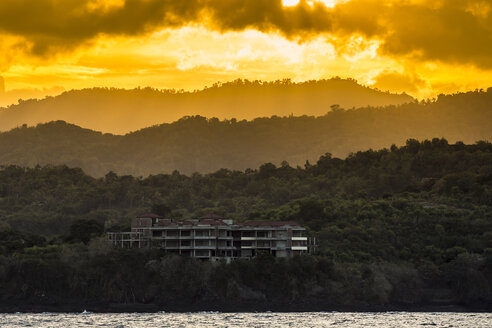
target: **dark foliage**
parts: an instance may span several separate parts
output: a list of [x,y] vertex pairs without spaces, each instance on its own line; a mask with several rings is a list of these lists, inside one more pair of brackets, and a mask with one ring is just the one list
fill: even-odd
[[102,224],[93,219],[89,220],[81,219],[76,221],[71,225],[70,229],[69,234],[66,239],[67,241],[72,242],[81,242],[86,244],[94,237],[100,236],[104,232],[104,228]]
[[[144,179],[110,173],[98,179],[85,175],[82,170],[59,166],[27,168],[8,166],[0,170],[0,286],[0,302],[7,304],[59,304],[69,300],[82,304],[94,302],[119,303],[150,303],[185,309],[194,304],[201,309],[210,309],[210,304],[239,307],[243,304],[276,304],[281,308],[295,305],[315,309],[336,306],[376,305],[461,304],[490,309],[492,297],[492,144],[483,141],[469,146],[462,143],[450,144],[444,139],[417,141],[410,138],[403,147],[353,153],[345,161],[326,154],[314,164],[294,168],[284,161],[279,167],[268,162],[256,170],[234,171],[223,169],[210,174],[185,176],[179,173],[152,175]],[[295,220],[308,227],[310,234],[318,239],[318,255],[285,260],[261,256],[252,261],[238,261],[231,264],[203,262],[177,257],[164,256],[158,251],[112,249],[105,241],[102,227],[111,231],[129,229],[129,222],[136,214],[152,209],[167,217],[192,218],[208,213],[216,213],[239,221],[252,219],[271,220]]]

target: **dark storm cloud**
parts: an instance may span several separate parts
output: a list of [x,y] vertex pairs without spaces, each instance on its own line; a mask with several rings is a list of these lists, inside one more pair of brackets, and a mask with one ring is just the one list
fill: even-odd
[[126,0],[123,7],[114,7],[108,10],[90,10],[88,4],[92,1],[86,0],[0,0],[0,30],[9,33],[23,36],[34,44],[33,52],[41,55],[52,47],[73,47],[100,34],[121,35],[136,35],[156,28],[160,26],[180,26],[197,19],[198,10],[200,7],[197,0],[176,1],[166,0]]
[[486,68],[492,68],[492,0],[447,0],[423,2],[404,0],[399,1],[353,0],[330,9],[320,4],[310,6],[304,0],[296,7],[284,7],[281,0],[125,0],[124,5],[102,9],[88,9],[90,0],[0,0],[0,32],[22,36],[32,43],[32,52],[41,55],[63,48],[72,48],[101,34],[112,35],[137,35],[165,27],[178,27],[190,24],[204,24],[209,28],[224,31],[252,28],[265,32],[276,31],[290,38],[299,37],[303,39],[326,32],[342,38],[355,34],[383,41],[380,52],[394,57],[409,56],[421,60],[437,60],[454,63],[467,63]]
[[[443,1],[442,5],[435,8],[419,5],[399,5],[389,10],[386,18],[395,17],[386,23],[389,32],[383,36],[384,44],[382,48],[382,52],[395,56],[412,54],[420,59],[429,60],[438,60],[451,63],[467,63],[486,68],[492,68],[492,12],[488,12],[492,5],[492,1],[447,0]],[[470,11],[470,5],[474,3],[479,4],[479,11],[475,12]]]

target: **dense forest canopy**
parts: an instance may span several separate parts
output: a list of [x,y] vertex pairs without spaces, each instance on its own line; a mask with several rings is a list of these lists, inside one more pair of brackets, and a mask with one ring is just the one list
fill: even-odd
[[[284,161],[279,167],[269,162],[257,168],[243,171],[221,169],[213,173],[185,175],[178,173],[151,175],[145,178],[108,172],[103,178],[94,178],[85,174],[81,169],[64,166],[51,166],[28,168],[7,165],[0,170],[0,220],[2,226],[25,232],[53,235],[66,233],[73,222],[79,219],[94,219],[108,228],[113,225],[127,225],[136,214],[161,204],[172,211],[172,216],[190,218],[212,212],[237,220],[257,219],[278,220],[282,219],[297,220],[314,231],[321,232],[323,228],[337,220],[347,221],[347,216],[354,215],[357,220],[376,219],[386,215],[415,217],[415,212],[425,216],[447,211],[472,215],[485,215],[492,203],[492,144],[482,141],[470,146],[462,143],[450,144],[444,139],[435,139],[421,142],[410,138],[403,147],[392,146],[388,149],[353,153],[345,159],[334,158],[328,152],[311,165],[308,161],[303,167],[293,167]],[[350,206],[342,206],[346,201]]]
[[266,116],[311,115],[319,116],[327,113],[334,103],[346,108],[369,106],[395,105],[412,102],[413,98],[405,94],[391,94],[359,85],[355,80],[334,78],[329,80],[309,81],[295,84],[289,80],[270,82],[238,80],[232,82],[215,84],[211,87],[191,92],[185,92],[181,90],[159,90],[148,88],[128,90],[111,88],[99,88],[69,91],[55,97],[48,97],[42,100],[21,100],[20,103],[0,110],[0,131],[6,131],[23,124],[34,125],[55,120],[61,120],[98,131],[121,134],[133,131],[159,123],[172,122],[186,115],[197,115],[226,119],[235,118],[240,120]]
[[[227,120],[197,116],[187,116],[173,123],[153,126],[123,136],[104,134],[58,121],[31,127],[24,126],[0,134],[0,165],[14,164],[29,167],[48,164],[55,165],[63,164],[81,168],[90,175],[100,177],[111,170],[118,174],[130,174],[136,176],[146,176],[150,174],[169,173],[176,170],[189,175],[195,172],[208,173],[223,168],[238,170],[257,167],[268,161],[277,165],[286,159],[291,166],[304,165],[306,160],[314,162],[327,151],[334,156],[343,158],[357,150],[379,149],[392,144],[403,145],[407,139],[414,138],[420,140],[444,137],[451,142],[462,141],[469,144],[481,140],[492,140],[492,89],[452,95],[442,95],[435,101],[415,102],[398,106],[368,107],[347,110],[335,105],[329,112],[321,116],[273,116],[269,118],[257,118],[251,121],[233,119]],[[220,93],[222,89],[236,88],[243,91],[244,86],[229,85],[208,89],[202,93]],[[250,88],[265,88],[253,84]],[[297,87],[286,85],[279,88]],[[276,88],[274,83],[267,88]]]
[[[31,304],[142,303],[166,305],[170,309],[260,309],[327,309],[339,306],[392,305],[459,304],[489,309],[492,301],[492,144],[487,142],[449,144],[444,138],[421,141],[410,139],[401,147],[353,153],[344,160],[327,153],[314,162],[295,168],[284,162],[279,166],[269,163],[244,171],[222,169],[210,174],[159,174],[141,178],[109,172],[102,178],[89,177],[81,169],[64,166],[29,167],[5,166],[0,171],[0,307]],[[263,256],[251,261],[237,261],[231,265],[206,263],[166,256],[158,251],[113,250],[104,241],[104,231],[128,230],[130,221],[137,214],[151,209],[174,218],[195,218],[207,213],[215,213],[234,220],[295,220],[308,228],[310,234],[318,239],[318,255],[286,261]]]

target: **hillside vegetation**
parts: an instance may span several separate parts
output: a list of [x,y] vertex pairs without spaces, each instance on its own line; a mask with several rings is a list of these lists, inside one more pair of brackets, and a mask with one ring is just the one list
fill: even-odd
[[[26,168],[11,166],[0,169],[0,308],[33,310],[28,305],[59,306],[73,304],[66,311],[89,304],[95,309],[108,310],[109,303],[154,304],[158,309],[191,310],[325,310],[343,307],[350,309],[410,309],[414,306],[460,305],[490,310],[492,304],[492,144],[483,141],[469,146],[462,143],[451,144],[438,138],[421,142],[410,140],[402,147],[354,153],[344,160],[325,154],[317,162],[301,168],[267,163],[254,170],[238,171],[222,169],[210,174],[181,175],[177,172],[140,178],[109,173],[98,179],[86,175],[82,170],[65,166]],[[227,265],[166,256],[158,251],[119,250],[110,248],[104,241],[104,231],[128,230],[130,221],[137,213],[150,210],[175,218],[195,218],[207,213],[215,213],[234,220],[295,220],[308,228],[310,235],[318,237],[318,255],[296,258],[289,261],[262,256],[253,261],[239,261]]]
[[61,120],[90,129],[110,133],[123,134],[156,124],[175,121],[186,115],[199,115],[208,117],[248,119],[264,116],[313,115],[317,116],[326,114],[334,103],[346,108],[354,107],[394,105],[411,102],[413,98],[405,94],[390,94],[359,85],[355,80],[335,78],[328,80],[312,81],[300,83],[293,83],[289,80],[270,82],[239,80],[227,83],[218,83],[209,88],[192,92],[172,90],[158,90],[149,88],[128,90],[111,88],[99,88],[69,91],[55,97],[51,97],[41,100],[25,100],[6,109],[0,109],[0,131],[5,131],[25,124],[34,125],[55,120]]
[[[223,168],[238,170],[257,167],[268,161],[277,165],[286,160],[291,166],[304,165],[307,160],[314,162],[324,153],[329,152],[336,157],[344,158],[350,153],[360,150],[379,149],[392,144],[403,145],[407,139],[412,138],[420,140],[444,137],[451,142],[462,141],[469,144],[481,140],[492,140],[492,87],[487,90],[453,95],[442,95],[436,101],[416,102],[398,106],[372,107],[345,110],[336,106],[329,112],[321,116],[296,116],[257,118],[251,121],[233,119],[227,120],[197,116],[187,116],[173,123],[153,126],[123,136],[104,134],[58,121],[31,127],[24,126],[0,134],[0,164],[6,165],[13,164],[28,167],[51,164],[55,165],[64,164],[74,167],[79,167],[89,174],[100,177],[111,170],[119,174],[130,174],[136,176],[146,176],[150,174],[169,173],[176,170],[189,175],[195,172],[208,173]],[[217,93],[225,87],[217,88],[206,92]]]

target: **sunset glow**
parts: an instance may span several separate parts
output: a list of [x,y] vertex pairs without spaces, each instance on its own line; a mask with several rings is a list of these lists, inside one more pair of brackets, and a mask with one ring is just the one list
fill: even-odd
[[295,6],[299,4],[300,0],[282,0],[282,4],[285,6]]
[[144,86],[190,90],[199,89],[219,81],[229,81],[237,78],[271,80],[290,78],[295,81],[329,78],[336,76],[354,78],[363,84],[394,92],[406,92],[418,98],[434,97],[438,94],[490,87],[492,79],[492,17],[489,1],[444,0],[439,2],[418,0],[411,1],[337,0],[311,1],[290,0],[232,1],[226,2],[208,1],[179,3],[171,1],[86,0],[82,1],[39,0],[27,9],[19,1],[5,0],[0,3],[0,81],[0,107],[21,99],[56,94],[63,90],[102,86],[125,88]]

